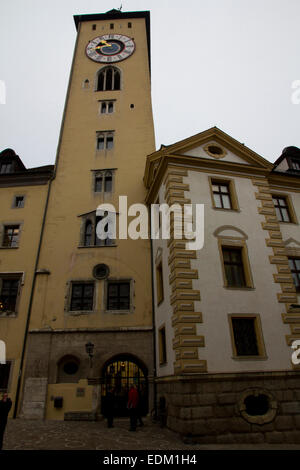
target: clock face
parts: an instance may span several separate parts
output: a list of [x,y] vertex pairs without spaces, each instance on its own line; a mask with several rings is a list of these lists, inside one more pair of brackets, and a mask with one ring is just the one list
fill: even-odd
[[86,48],[86,53],[89,58],[97,62],[104,63],[113,63],[121,61],[129,57],[133,53],[135,49],[135,45],[134,40],[126,36],[117,34],[108,34],[101,36],[95,38],[89,42]]

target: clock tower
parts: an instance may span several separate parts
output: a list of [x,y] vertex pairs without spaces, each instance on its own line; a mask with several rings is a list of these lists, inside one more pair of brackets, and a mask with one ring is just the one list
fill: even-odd
[[146,156],[155,150],[150,83],[150,12],[122,13],[116,9],[106,13],[74,16],[77,36],[56,158],[55,174],[50,186],[35,277],[34,294],[30,310],[23,397],[21,415],[28,418],[68,419],[84,412],[92,419],[102,413],[108,389],[112,387],[115,391],[118,414],[126,414],[126,395],[131,384],[136,384],[142,393],[145,414],[152,406],[153,350],[150,239],[98,239],[96,227],[100,219],[96,208],[105,202],[116,208],[117,218],[121,215],[119,211],[119,196],[127,196],[127,206],[145,201],[143,178]]

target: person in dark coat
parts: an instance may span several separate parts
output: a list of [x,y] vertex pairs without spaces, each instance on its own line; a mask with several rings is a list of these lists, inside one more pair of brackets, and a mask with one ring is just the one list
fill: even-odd
[[128,402],[127,407],[129,411],[130,421],[130,431],[136,431],[137,423],[137,411],[139,399],[139,395],[135,385],[132,384],[128,395]]
[[9,412],[12,406],[12,402],[7,393],[3,393],[2,399],[0,401],[0,450],[2,450],[3,440],[5,430],[7,422]]
[[111,387],[110,390],[109,388],[106,395],[105,406],[105,413],[107,420],[107,424],[108,428],[112,428],[113,426],[114,411],[115,405],[115,398],[114,391]]

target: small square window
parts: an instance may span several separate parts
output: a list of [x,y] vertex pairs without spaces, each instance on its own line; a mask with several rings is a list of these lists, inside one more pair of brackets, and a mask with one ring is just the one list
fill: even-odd
[[0,174],[7,174],[12,173],[13,169],[13,167],[12,162],[4,162],[0,164]]
[[23,208],[24,206],[25,201],[25,197],[23,196],[16,196],[14,200],[14,207],[17,208]]

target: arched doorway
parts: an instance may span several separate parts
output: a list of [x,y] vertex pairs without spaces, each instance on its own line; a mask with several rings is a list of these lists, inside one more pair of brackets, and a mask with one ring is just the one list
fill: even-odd
[[136,358],[130,355],[119,355],[109,360],[104,366],[102,370],[101,412],[103,413],[105,406],[105,401],[108,390],[113,388],[115,397],[115,416],[128,416],[127,402],[128,392],[131,384],[135,384],[138,389],[140,397],[140,405],[141,413],[144,417],[148,412],[148,372],[146,367]]

